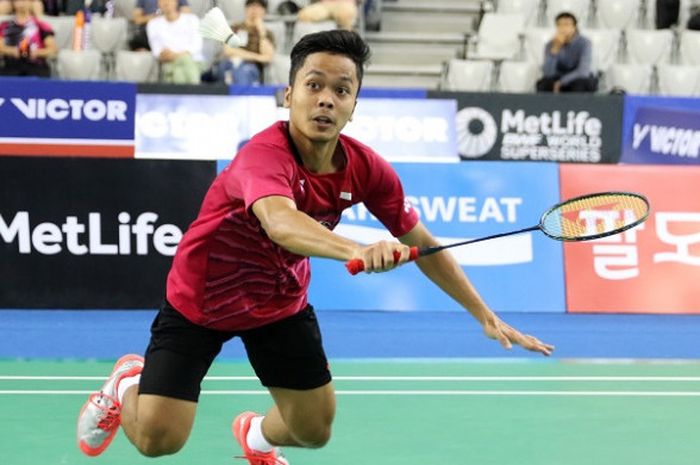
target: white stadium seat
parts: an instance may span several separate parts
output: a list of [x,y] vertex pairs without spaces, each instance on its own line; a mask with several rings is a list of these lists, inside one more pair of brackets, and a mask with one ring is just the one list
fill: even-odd
[[517,14],[522,15],[525,24],[532,26],[536,25],[540,9],[540,0],[509,0],[507,1],[499,1],[496,11],[501,14]]
[[643,64],[653,64],[666,63],[670,61],[673,41],[673,32],[669,30],[626,30],[627,48],[627,52],[630,63]]
[[653,69],[651,65],[645,64],[616,64],[611,67],[608,80],[611,87],[623,89],[626,93],[644,95],[649,94],[651,90],[651,84]]
[[599,72],[606,73],[612,65],[617,61],[621,36],[621,31],[616,29],[589,29],[581,33],[591,41],[592,49],[592,67],[595,72]]
[[657,66],[658,76],[659,94],[663,96],[697,96],[700,92],[700,66],[688,65],[679,65],[661,64]]
[[502,92],[519,93],[529,93],[534,92],[538,74],[538,70],[534,62],[528,61],[505,61],[501,63],[498,84],[498,90]]
[[87,50],[77,51],[63,49],[59,51],[57,59],[57,67],[58,75],[61,79],[70,80],[99,80],[102,76],[102,69],[101,65],[102,59],[102,55],[99,51],[90,49]]
[[115,79],[119,81],[144,82],[157,82],[158,78],[158,62],[151,52],[145,51],[118,51],[116,54],[115,75]]
[[52,28],[54,32],[54,38],[59,49],[72,49],[72,43],[73,31],[75,23],[75,16],[60,16],[56,17],[50,16],[42,16],[42,20],[49,24]]
[[337,29],[337,24],[333,21],[305,22],[297,21],[294,25],[291,48],[304,36],[308,34],[328,30],[333,30]]
[[700,31],[688,30],[683,30],[680,34],[679,46],[680,62],[687,65],[700,65]]
[[641,0],[606,0],[597,2],[597,16],[599,28],[608,28],[623,29],[632,28],[636,26],[638,20],[638,16],[641,8]]
[[491,90],[491,82],[494,65],[491,61],[485,60],[474,61],[468,60],[453,59],[449,61],[445,81],[445,86],[447,90],[478,92]]
[[475,49],[473,53],[469,53],[468,58],[501,59],[513,59],[517,57],[521,47],[520,39],[524,26],[524,19],[522,15],[518,14],[508,14],[486,13],[480,23],[476,39]]

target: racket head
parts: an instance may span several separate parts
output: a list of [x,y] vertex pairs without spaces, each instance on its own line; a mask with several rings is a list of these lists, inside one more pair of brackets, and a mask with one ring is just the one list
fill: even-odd
[[588,194],[566,200],[552,207],[541,216],[539,227],[544,234],[553,239],[563,241],[584,241],[597,239],[621,233],[634,227],[646,221],[650,212],[650,205],[647,199],[641,194],[630,192],[613,191]]

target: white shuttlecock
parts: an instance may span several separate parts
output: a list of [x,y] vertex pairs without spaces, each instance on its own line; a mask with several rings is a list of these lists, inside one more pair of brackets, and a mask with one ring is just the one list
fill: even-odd
[[223,12],[220,8],[214,7],[206,13],[200,22],[199,29],[200,34],[205,38],[221,42],[231,47],[237,47],[241,45],[242,41],[232,30],[227,22]]

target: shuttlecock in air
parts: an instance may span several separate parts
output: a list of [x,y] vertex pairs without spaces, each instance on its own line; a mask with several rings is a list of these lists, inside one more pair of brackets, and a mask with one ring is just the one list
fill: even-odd
[[232,30],[228,24],[223,12],[220,8],[214,7],[206,13],[200,22],[199,31],[202,37],[221,42],[231,47],[237,47],[241,45],[241,40]]

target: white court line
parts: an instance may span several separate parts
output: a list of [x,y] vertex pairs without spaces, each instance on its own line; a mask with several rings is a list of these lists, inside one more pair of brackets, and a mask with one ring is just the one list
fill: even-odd
[[[552,397],[700,397],[700,392],[696,391],[507,391],[449,390],[367,390],[347,391],[342,390],[336,391],[336,395],[395,396],[500,396],[523,397],[537,396]],[[88,395],[94,391],[70,390],[0,390],[0,395]],[[258,390],[203,390],[201,395],[269,395],[268,391]]]
[[[607,381],[624,382],[700,382],[700,376],[334,376],[333,379],[339,381],[420,381],[435,382],[468,381],[480,382],[485,381],[522,382],[547,382],[551,381],[564,382],[603,382]],[[106,376],[19,376],[0,375],[0,381],[30,380],[45,381],[82,381],[105,380]],[[256,376],[206,376],[203,381],[258,381]]]

